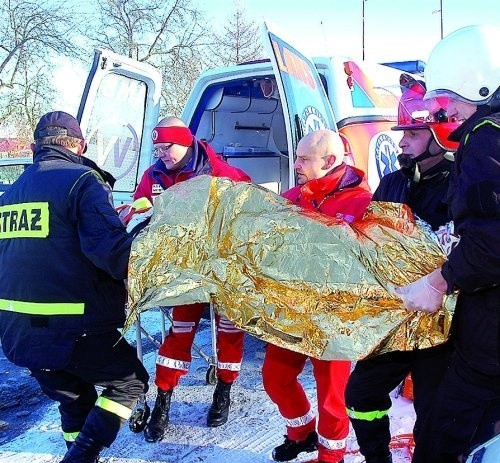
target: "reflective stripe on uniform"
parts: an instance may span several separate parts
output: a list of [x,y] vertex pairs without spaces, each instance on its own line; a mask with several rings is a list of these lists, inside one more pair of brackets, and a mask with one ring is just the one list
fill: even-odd
[[347,438],[342,439],[338,440],[328,439],[323,436],[319,434],[318,435],[318,443],[322,445],[324,447],[329,450],[341,450],[345,448],[346,444]]
[[77,432],[63,432],[63,437],[66,442],[74,442],[77,437],[79,434],[78,430]]
[[81,174],[79,178],[75,181],[69,192],[68,196],[71,195],[71,194],[76,187],[78,183],[84,176],[89,175],[94,175],[101,183],[105,183],[105,181],[101,175],[96,171],[96,170],[92,169],[90,170],[85,172]]
[[380,419],[387,415],[388,415],[389,409],[381,411],[375,410],[377,411],[362,412],[347,408],[347,414],[350,418],[355,419],[366,421],[373,421],[376,419]]
[[0,239],[15,238],[46,238],[49,234],[49,206],[47,202],[32,202],[30,203],[25,203],[0,206]]
[[475,126],[473,128],[470,132],[466,134],[463,145],[465,145],[468,141],[470,134],[474,131],[483,126],[488,125],[493,125],[491,126],[498,128],[496,129],[500,129],[500,126],[494,122],[488,119],[481,122]]
[[295,418],[291,419],[287,419],[285,418],[286,425],[290,427],[299,427],[304,425],[314,420],[316,415],[314,413],[311,408],[306,414],[300,417]]
[[32,315],[40,315],[44,316],[57,315],[84,315],[85,303],[47,303],[29,302],[0,299],[0,310],[22,313]]
[[236,371],[240,371],[241,369],[241,362],[237,363],[223,362],[218,362],[217,364],[217,368],[221,370]]
[[116,415],[125,420],[129,419],[132,414],[133,410],[125,406],[106,397],[100,396],[96,402],[96,406],[97,406],[115,415]]
[[236,327],[231,321],[223,317],[222,316],[219,320],[218,327],[218,332],[223,332],[237,334],[241,333],[241,330]]
[[193,330],[195,326],[195,322],[173,320],[172,326],[171,328],[174,333],[190,333],[188,332],[194,331]]
[[156,364],[162,366],[173,369],[186,371],[189,370],[190,364],[190,362],[170,358],[162,356],[163,355],[157,355],[156,362]]

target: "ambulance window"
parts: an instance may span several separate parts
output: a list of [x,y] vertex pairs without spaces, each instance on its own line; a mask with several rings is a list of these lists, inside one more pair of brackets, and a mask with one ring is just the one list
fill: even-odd
[[147,95],[147,86],[145,82],[118,74],[108,74],[102,79],[93,104],[86,135],[88,146],[86,156],[95,161],[99,166],[113,175],[117,179],[114,191],[125,192],[134,192],[137,182],[139,155],[143,130]]

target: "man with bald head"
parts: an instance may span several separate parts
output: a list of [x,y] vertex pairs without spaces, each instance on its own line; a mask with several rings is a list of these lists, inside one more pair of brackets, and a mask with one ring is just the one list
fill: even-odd
[[[318,449],[318,459],[312,461],[334,463],[343,462],[349,428],[344,399],[344,393],[350,371],[350,362],[320,360],[273,345],[268,344],[262,372],[264,387],[270,398],[277,406],[286,423],[286,434],[284,443],[274,449],[272,454],[274,461],[288,461],[294,459],[302,452],[311,452]],[[329,216],[340,218],[349,222],[362,217],[371,199],[371,194],[363,172],[344,163],[344,146],[339,134],[331,130],[320,130],[308,134],[301,139],[297,146],[295,168],[298,185],[282,195],[303,208],[318,211]],[[312,363],[317,387],[318,418],[314,413],[302,386],[298,381],[298,377],[302,372],[308,357]]]
[[[219,177],[226,177],[235,181],[252,181],[243,171],[231,166],[218,156],[206,142],[196,139],[183,121],[175,117],[166,117],[159,122],[152,132],[154,154],[159,160],[146,170],[134,195],[134,199],[145,197],[151,201],[162,192],[175,184],[204,174]],[[191,362],[191,349],[196,331],[205,308],[204,304],[175,306],[172,311],[172,325],[166,338],[159,350],[156,362],[156,375],[155,382],[158,388],[157,396],[151,418],[144,431],[146,441],[155,442],[163,438],[169,421],[169,413],[172,394],[181,377],[187,373]],[[228,420],[231,385],[238,376],[243,355],[243,343],[244,333],[226,318],[217,315],[217,346],[218,350],[217,381],[212,404],[207,415],[207,426],[212,427],[223,425]]]

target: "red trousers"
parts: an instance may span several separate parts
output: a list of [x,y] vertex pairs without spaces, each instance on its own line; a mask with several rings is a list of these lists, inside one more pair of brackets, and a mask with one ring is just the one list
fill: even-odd
[[316,429],[316,416],[311,409],[311,405],[302,386],[298,381],[298,376],[303,370],[306,360],[309,358],[313,366],[317,389],[318,415],[318,442],[319,460],[334,463],[341,461],[345,453],[346,441],[349,430],[349,420],[346,413],[344,393],[350,371],[350,361],[330,361],[320,360],[269,344],[267,348],[262,371],[264,387],[270,398],[277,406],[280,413],[285,419],[287,428],[287,437],[292,440],[299,441],[306,439],[309,433]]
[[[156,362],[156,375],[155,382],[158,387],[163,390],[173,389],[179,382],[180,378],[188,372],[192,358],[191,351],[194,337],[205,308],[204,304],[175,306],[172,311],[173,323],[165,340],[159,350]],[[218,354],[217,377],[227,383],[231,383],[238,377],[243,355],[243,344],[244,332],[238,329],[227,319],[217,315],[217,344]]]

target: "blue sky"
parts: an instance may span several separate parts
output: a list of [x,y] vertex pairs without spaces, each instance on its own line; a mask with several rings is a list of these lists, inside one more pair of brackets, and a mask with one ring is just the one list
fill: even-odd
[[[426,61],[434,45],[441,39],[441,21],[440,5],[442,1],[444,36],[465,25],[490,23],[500,26],[500,11],[499,0],[376,0],[365,0],[365,60],[381,62],[418,59]],[[247,18],[260,24],[265,18],[274,26],[275,31],[309,56],[340,55],[361,59],[362,53],[362,10],[363,0],[236,0],[240,2],[246,11]],[[76,112],[88,69],[88,62],[80,68],[73,63],[55,73],[54,80],[57,88],[69,88],[57,103],[69,112]],[[193,0],[199,4],[209,18],[221,27],[234,9],[235,0]],[[93,51],[89,49],[89,63],[91,62]]]
[[[303,49],[308,55],[317,55],[326,53],[345,55],[355,58],[362,58],[362,0],[239,0],[247,12],[249,18],[261,22],[263,18],[267,18],[285,32],[287,36]],[[441,31],[440,20],[440,0],[365,0],[365,56],[367,60],[380,62],[408,59],[419,59],[426,61],[432,48],[440,38]],[[443,30],[445,35],[461,27],[472,24],[492,23],[500,26],[500,3],[496,0],[442,0],[443,9]],[[206,0],[201,2],[212,17],[227,16],[227,12],[233,8],[234,0]]]

